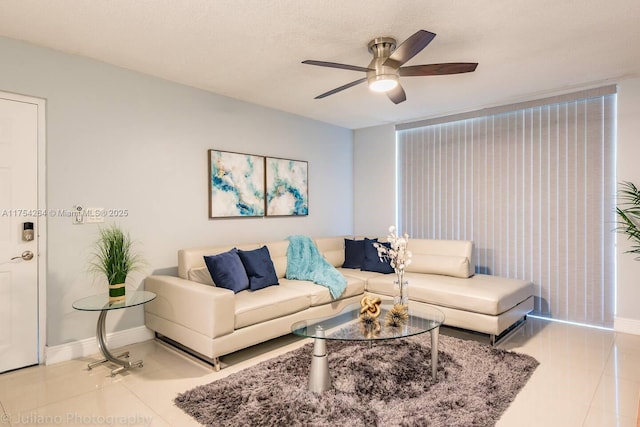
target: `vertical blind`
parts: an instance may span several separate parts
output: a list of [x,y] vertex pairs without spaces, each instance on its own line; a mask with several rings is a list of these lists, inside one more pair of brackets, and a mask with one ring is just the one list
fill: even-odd
[[535,313],[546,317],[612,328],[615,303],[615,159],[615,112],[616,98],[615,89],[598,96],[588,93],[568,101],[548,103],[537,102],[515,109],[474,117],[399,127],[397,131],[399,227],[414,238],[474,240],[477,272],[533,281],[535,288]]

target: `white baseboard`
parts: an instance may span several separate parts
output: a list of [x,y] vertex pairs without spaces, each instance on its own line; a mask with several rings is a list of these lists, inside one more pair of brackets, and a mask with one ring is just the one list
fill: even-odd
[[[78,341],[54,346],[49,346],[45,347],[45,365],[57,363],[81,357],[85,357],[99,352],[96,338],[92,337]],[[154,338],[154,332],[144,326],[140,326],[135,328],[109,333],[106,338],[108,349],[117,348],[128,345],[152,339]]]
[[640,320],[636,319],[633,319],[616,317],[614,320],[614,330],[617,332],[627,333],[629,334],[640,335]]

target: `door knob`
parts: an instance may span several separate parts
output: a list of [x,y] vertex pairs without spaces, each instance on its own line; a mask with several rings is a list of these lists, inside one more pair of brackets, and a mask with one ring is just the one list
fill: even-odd
[[29,260],[33,259],[34,255],[32,251],[25,251],[20,255],[22,256],[19,256],[11,258],[11,260],[21,259],[25,261],[29,261]]

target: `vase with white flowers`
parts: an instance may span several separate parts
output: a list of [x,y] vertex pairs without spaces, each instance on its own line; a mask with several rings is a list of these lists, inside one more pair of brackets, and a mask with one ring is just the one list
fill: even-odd
[[394,300],[394,303],[406,306],[408,303],[408,295],[407,290],[408,282],[404,280],[405,269],[411,262],[412,253],[407,249],[409,238],[407,232],[402,235],[397,234],[395,226],[389,226],[389,234],[387,238],[388,245],[376,242],[374,245],[378,252],[379,259],[382,261],[388,260],[397,277],[395,284],[398,290],[398,294]]

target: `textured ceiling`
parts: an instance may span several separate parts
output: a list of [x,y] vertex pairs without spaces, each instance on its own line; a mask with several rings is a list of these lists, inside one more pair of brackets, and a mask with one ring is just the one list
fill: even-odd
[[[453,0],[449,1],[413,0],[80,0],[51,1],[35,0],[3,0],[0,4],[0,35],[90,58],[242,100],[354,129],[387,123],[394,123],[519,101],[640,76],[640,1],[636,0]],[[400,78],[407,94],[407,101],[396,106],[383,94],[373,93],[363,84],[318,101],[314,96],[364,76],[358,72],[301,65],[301,60],[312,59],[366,66],[371,58],[366,44],[375,37],[390,36],[402,41],[420,28],[438,34],[434,41],[406,65],[446,62],[479,62],[476,72],[462,75]]]

